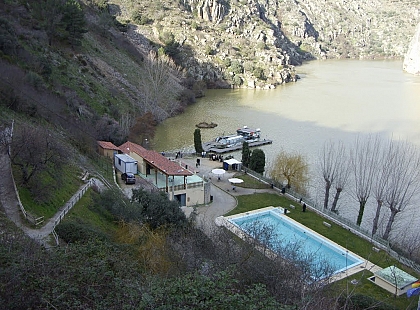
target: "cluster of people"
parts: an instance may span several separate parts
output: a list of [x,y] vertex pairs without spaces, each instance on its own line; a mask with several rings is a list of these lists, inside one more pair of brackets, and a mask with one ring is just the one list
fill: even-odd
[[218,161],[223,162],[223,156],[218,154],[211,154],[213,155],[209,156],[209,160],[210,159],[214,161]]

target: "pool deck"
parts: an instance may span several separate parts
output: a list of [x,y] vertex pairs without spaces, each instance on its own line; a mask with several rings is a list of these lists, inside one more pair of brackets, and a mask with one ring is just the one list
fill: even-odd
[[[288,217],[287,219],[322,239],[326,239],[336,247],[348,252],[355,257],[363,262],[362,263],[337,273],[333,275],[328,279],[330,283],[349,277],[353,275],[362,271],[374,273],[382,269],[382,268],[365,259],[354,253],[344,248],[338,244],[316,232],[308,228]],[[217,226],[224,226],[240,237],[244,239],[244,233],[236,226],[232,224],[229,220],[242,217],[248,215],[260,213],[266,211],[276,210],[280,216],[284,216],[284,208],[278,207],[269,206],[267,207],[251,211],[226,217],[222,216],[217,217],[215,221]],[[287,213],[294,212],[292,211],[286,210]]]
[[[278,194],[278,192],[272,189],[261,189],[259,190],[247,188],[236,187],[236,190],[232,190],[232,185],[227,181],[237,172],[233,171],[228,171],[218,180],[210,171],[215,168],[222,168],[222,163],[216,161],[212,161],[208,159],[202,159],[200,166],[195,168],[195,173],[203,177],[209,178],[212,185],[211,193],[214,197],[213,202],[207,205],[198,207],[197,210],[198,216],[197,221],[198,225],[207,233],[211,235],[215,226],[220,226],[225,219],[222,215],[235,208],[237,203],[235,196],[253,194],[261,192],[269,192]],[[337,281],[353,275],[361,271],[370,272],[374,273],[383,269],[367,260],[360,258],[364,263],[336,274],[329,280],[333,281]],[[184,158],[179,160],[191,167],[195,167],[196,157]],[[266,209],[272,209],[275,207],[271,206],[269,207],[247,212],[250,214],[259,212]],[[284,212],[283,208],[277,207],[281,213]],[[286,212],[295,212],[289,210]],[[354,254],[357,258],[360,256]],[[192,213],[190,209],[188,213]],[[233,217],[241,215],[233,215]],[[319,235],[318,233],[314,232],[315,234]]]

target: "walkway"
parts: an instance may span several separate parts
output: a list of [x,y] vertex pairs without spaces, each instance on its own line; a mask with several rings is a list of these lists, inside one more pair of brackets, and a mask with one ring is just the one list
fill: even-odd
[[202,228],[208,233],[210,233],[216,228],[215,219],[220,216],[225,214],[235,208],[237,204],[236,196],[252,194],[260,192],[277,192],[272,189],[264,189],[260,190],[237,187],[232,191],[233,185],[227,180],[237,173],[236,171],[226,171],[218,181],[218,177],[211,172],[213,169],[222,168],[223,163],[218,161],[213,161],[207,158],[200,158],[200,166],[196,167],[196,157],[180,158],[176,160],[188,165],[188,167],[194,167],[192,170],[202,177],[210,180],[212,184],[210,192],[213,197],[213,201],[209,204],[197,208],[196,212],[198,213],[197,220],[197,225]]
[[52,233],[56,225],[71,208],[79,198],[83,195],[87,188],[94,184],[100,187],[104,186],[100,180],[96,179],[92,179],[87,183],[80,187],[78,191],[74,194],[66,204],[58,210],[56,214],[41,227],[36,229],[29,228],[30,223],[25,219],[20,208],[18,198],[14,186],[11,168],[10,159],[5,149],[3,147],[0,151],[0,203],[7,217],[28,236],[47,248],[51,246],[50,239]]

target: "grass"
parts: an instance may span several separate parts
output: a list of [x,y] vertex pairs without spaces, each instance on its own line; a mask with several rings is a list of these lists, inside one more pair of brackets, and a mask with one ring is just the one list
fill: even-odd
[[237,173],[233,176],[236,178],[239,178],[243,180],[244,180],[244,182],[236,185],[238,187],[248,188],[259,189],[266,189],[270,188],[270,185],[268,184],[263,183],[259,181],[253,177],[247,174],[243,173]]
[[[385,251],[376,252],[372,250],[373,245],[368,241],[355,235],[350,231],[335,224],[331,223],[331,227],[326,227],[323,223],[326,219],[308,209],[304,213],[299,203],[276,194],[268,193],[256,193],[258,194],[237,196],[238,204],[236,208],[225,215],[226,216],[232,215],[270,206],[287,208],[292,211],[287,215],[291,218],[351,251],[379,266],[384,267],[394,265],[419,278],[414,272],[391,257]],[[337,282],[337,288],[341,291],[353,291],[357,293],[373,297],[378,300],[386,302],[393,305],[399,309],[410,309],[413,300],[408,299],[405,295],[397,297],[372,283],[368,279],[373,273],[364,271],[364,273],[359,273],[350,277]],[[349,284],[352,279],[356,279],[360,282],[357,285]],[[292,203],[296,209],[289,208]]]
[[[69,165],[63,167],[59,173],[50,174],[46,173],[42,173],[38,176],[41,190],[45,190],[45,193],[41,199],[35,199],[33,193],[30,192],[28,188],[19,185],[19,182],[16,181],[21,201],[26,211],[36,217],[44,216],[44,220],[47,220],[53,216],[76,192],[82,184],[81,180],[77,176],[78,171],[76,171],[74,166]],[[19,180],[19,171],[14,168],[13,172],[15,180]],[[56,177],[60,178],[59,182],[57,181]]]
[[63,221],[72,221],[74,220],[80,223],[86,224],[87,226],[91,226],[111,235],[114,234],[118,225],[114,220],[114,217],[109,213],[94,207],[94,198],[96,194],[91,188],[86,191],[84,196],[80,199],[66,216]]

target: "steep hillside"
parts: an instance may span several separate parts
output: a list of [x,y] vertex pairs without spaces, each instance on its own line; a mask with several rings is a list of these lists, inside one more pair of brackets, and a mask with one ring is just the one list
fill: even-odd
[[[11,111],[25,117],[45,119],[68,132],[77,143],[86,145],[97,139],[111,140],[116,143],[124,141],[128,136],[139,143],[152,135],[154,124],[179,113],[208,87],[233,87],[272,88],[279,84],[297,80],[295,67],[304,61],[319,58],[402,58],[406,51],[418,19],[418,1],[369,0],[364,2],[349,0],[334,1],[248,0],[194,0],[166,1],[92,0],[68,1],[56,0],[33,2],[10,0],[0,3],[0,67],[3,74],[0,78],[0,96],[6,119]],[[61,3],[67,3],[67,7],[60,7]]]
[[337,1],[248,0],[235,0],[229,1],[215,0],[145,1],[109,0],[111,11],[120,21],[138,23],[137,27],[130,27],[128,33],[129,37],[140,34],[156,42],[161,41],[168,33],[172,34],[179,47],[178,60],[195,79],[218,83],[223,80],[230,85],[244,87],[273,87],[277,84],[296,80],[293,66],[301,64],[305,60],[331,58],[403,58],[419,18],[419,1],[409,1],[371,0],[367,1],[345,0]]

